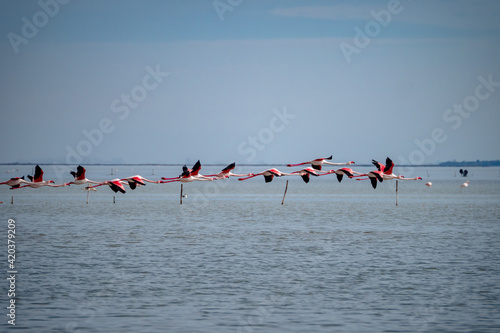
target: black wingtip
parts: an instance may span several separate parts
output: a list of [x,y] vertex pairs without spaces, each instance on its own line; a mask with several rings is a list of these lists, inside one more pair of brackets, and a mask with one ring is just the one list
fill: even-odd
[[339,184],[341,182],[343,178],[343,174],[336,174]]
[[310,178],[309,179],[309,174],[305,174],[301,176],[304,182],[307,183],[309,182]]

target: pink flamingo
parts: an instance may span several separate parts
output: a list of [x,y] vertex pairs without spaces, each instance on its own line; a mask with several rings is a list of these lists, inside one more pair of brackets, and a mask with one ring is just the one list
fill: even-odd
[[206,175],[206,177],[214,177],[217,179],[223,179],[231,177],[245,177],[250,175],[252,174],[235,174],[231,172],[235,167],[235,161],[227,166],[220,172],[218,174]]
[[195,164],[192,169],[188,169],[186,165],[183,166],[183,172],[179,177],[175,178],[168,178],[162,177],[163,178],[161,179],[165,181],[160,181],[160,183],[167,183],[180,181],[181,182],[191,182],[196,180],[199,181],[209,181],[214,180],[217,178],[213,178],[199,174],[199,172],[201,169],[201,164],[199,160],[195,163]]
[[143,186],[147,185],[144,183],[147,182],[159,184],[160,182],[160,180],[156,181],[153,181],[145,178],[139,175],[137,175],[129,177],[125,178],[119,180],[122,181],[127,181],[129,185],[130,189],[134,190],[134,189],[139,186]]
[[74,181],[64,184],[67,185],[73,184],[77,185],[80,185],[88,183],[97,184],[101,184],[101,183],[87,179],[85,176],[86,169],[80,165],[77,168],[77,172],[71,171],[70,170],[70,174],[74,176]]
[[126,193],[125,189],[123,185],[123,181],[119,179],[112,179],[114,180],[110,180],[98,183],[98,185],[90,186],[89,185],[88,189],[93,189],[100,186],[107,185],[116,193],[118,192],[125,193]]
[[53,186],[54,181],[50,180],[46,181],[43,180],[43,176],[44,172],[43,171],[39,166],[40,165],[36,165],[35,169],[35,173],[34,176],[29,175],[27,176],[30,180],[32,182],[27,183],[27,185],[19,186],[18,188],[28,187],[35,188],[39,188],[43,186],[55,187],[59,187],[66,186],[66,184],[54,185]]
[[16,177],[12,178],[7,181],[3,182],[0,183],[0,185],[6,185],[11,186],[11,189],[19,188],[21,183],[30,183],[24,180],[24,176],[21,177]]
[[355,164],[355,162],[354,161],[350,161],[346,163],[337,163],[327,162],[327,160],[332,160],[333,156],[332,154],[330,157],[324,158],[319,158],[311,161],[299,163],[297,164],[287,164],[287,167],[291,167],[309,164],[311,164],[312,168],[316,169],[317,170],[321,170],[323,164],[336,165],[348,165]]
[[273,169],[268,169],[259,173],[255,174],[251,173],[248,177],[239,178],[238,180],[241,181],[255,177],[260,175],[264,176],[265,182],[268,183],[272,181],[274,177],[274,176],[278,177],[290,175],[290,174],[280,172],[279,170],[272,168]]
[[[365,176],[369,177],[365,179],[370,179],[371,183],[373,188],[376,189],[377,185],[377,179],[379,182],[383,182],[384,178],[383,177],[383,172],[382,172],[378,170],[370,171],[370,172],[366,174],[361,174],[357,173],[358,175],[352,177],[361,177]],[[359,180],[364,180],[362,179],[356,179]]]
[[[341,169],[333,170],[332,170],[336,175],[339,182],[341,182],[343,178],[344,174],[345,175],[350,178],[361,176],[362,174],[358,172],[354,171],[350,168],[339,168]],[[359,176],[354,176],[354,175],[358,175]]]
[[306,168],[301,170],[292,172],[292,173],[285,175],[297,175],[301,176],[304,182],[307,183],[310,181],[310,177],[311,175],[316,177],[321,176],[327,175],[333,173],[333,170],[327,171],[322,171],[311,168]]
[[386,159],[386,165],[384,165],[375,160],[372,160],[372,163],[376,166],[378,170],[382,172],[384,180],[389,180],[393,179],[400,180],[422,180],[422,177],[406,178],[401,175],[396,175],[393,173],[394,163],[388,156]]

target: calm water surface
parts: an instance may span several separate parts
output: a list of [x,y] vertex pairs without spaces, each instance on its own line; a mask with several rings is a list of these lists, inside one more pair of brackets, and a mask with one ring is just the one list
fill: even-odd
[[[373,191],[369,182],[346,179],[341,183],[331,176],[315,178],[307,185],[298,177],[278,178],[266,185],[262,177],[240,182],[234,179],[184,184],[184,192],[189,195],[179,206],[179,184],[151,184],[123,194],[114,194],[107,186],[91,193],[88,206],[82,186],[10,190],[5,186],[0,186],[0,207],[5,245],[7,236],[7,219],[16,220],[17,329],[33,332],[494,332],[500,332],[500,168],[469,168],[470,187],[463,189],[459,186],[466,180],[458,175],[458,168],[435,168],[411,169],[406,177],[422,176],[424,181],[399,181],[399,207],[395,205],[395,181],[386,181]],[[87,177],[98,181],[139,174],[154,180],[179,175],[180,166],[118,166],[111,176],[111,167],[88,166]],[[31,166],[0,166],[2,179],[31,173]],[[1,300],[4,313],[0,328],[4,331],[8,328],[6,314],[8,282],[4,279]],[[71,176],[59,179],[56,169],[46,165],[44,178],[59,182],[71,180]],[[240,172],[260,172],[265,166],[241,167]],[[220,165],[202,168],[205,174],[220,171]],[[7,252],[5,246],[1,267],[6,278]],[[289,183],[285,204],[281,205],[286,179]],[[431,190],[423,185],[432,180]]]

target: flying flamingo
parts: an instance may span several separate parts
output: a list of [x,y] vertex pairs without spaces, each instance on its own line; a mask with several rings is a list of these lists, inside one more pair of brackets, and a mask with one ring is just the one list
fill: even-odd
[[24,180],[24,176],[21,177],[16,177],[12,178],[7,181],[3,182],[0,183],[0,185],[6,185],[11,186],[11,189],[19,188],[21,183],[30,183]]
[[336,165],[348,165],[355,164],[355,162],[354,161],[350,161],[346,163],[337,163],[327,162],[327,160],[332,160],[333,156],[332,154],[330,157],[324,158],[319,158],[311,161],[299,163],[297,164],[287,164],[287,167],[291,167],[309,164],[311,164],[312,168],[316,169],[317,170],[321,170],[323,164]]
[[88,189],[93,189],[100,186],[107,185],[116,193],[118,192],[118,191],[122,193],[126,193],[125,189],[123,185],[124,182],[122,180],[118,179],[112,179],[114,180],[110,180],[98,183],[98,185],[90,186],[89,185]]
[[396,179],[397,180],[422,180],[422,177],[406,178],[401,175],[396,175],[393,173],[394,163],[388,156],[386,159],[386,165],[384,165],[375,160],[372,160],[372,162],[377,168],[377,169],[383,173],[383,179],[386,180]]
[[217,179],[223,179],[231,177],[231,176],[236,177],[244,177],[252,175],[250,174],[235,174],[231,172],[235,167],[235,161],[227,166],[220,172],[218,174],[206,175],[206,177],[214,177]]
[[[339,182],[341,182],[343,178],[344,174],[345,175],[350,178],[357,177],[363,175],[363,174],[352,170],[351,168],[339,168],[341,169],[333,170],[332,170],[336,175]],[[356,175],[358,176],[353,176]]]
[[155,181],[149,180],[139,175],[134,175],[136,176],[127,177],[129,178],[120,179],[120,181],[127,181],[129,185],[129,186],[133,191],[136,187],[140,186],[144,186],[146,185],[145,182],[155,183],[159,184],[160,183],[159,179],[158,181]]
[[304,182],[307,183],[310,181],[310,175],[318,177],[318,176],[322,176],[327,175],[333,173],[333,170],[327,171],[322,171],[311,168],[306,168],[301,170],[292,172],[292,173],[285,175],[297,175],[301,176]]
[[279,170],[273,168],[261,172],[256,174],[251,173],[248,177],[238,178],[239,182],[240,181],[252,178],[260,175],[264,176],[265,182],[268,183],[272,181],[274,177],[274,176],[278,177],[290,175],[290,174],[280,172]]
[[199,172],[201,169],[201,164],[199,160],[195,163],[195,164],[192,169],[188,169],[186,165],[183,166],[183,173],[179,176],[175,178],[168,178],[162,177],[163,178],[161,179],[165,181],[160,181],[160,183],[167,183],[179,181],[182,182],[191,182],[196,180],[201,181],[209,181],[214,180],[217,178],[213,178],[199,174]]
[[388,156],[386,159],[386,165],[382,164],[377,161],[372,159],[372,164],[374,164],[377,168],[377,169],[383,173],[384,180],[397,179],[395,178],[399,177],[394,174],[393,173],[394,163]]
[[[379,182],[383,182],[384,178],[383,177],[383,172],[382,172],[378,170],[370,171],[370,172],[366,174],[361,174],[357,173],[358,175],[352,177],[360,177],[367,176],[370,180],[373,188],[376,189],[377,185],[377,179]],[[364,180],[359,178],[356,180]]]
[[97,184],[101,184],[101,183],[87,179],[85,176],[86,169],[80,165],[77,168],[77,172],[71,171],[70,170],[70,174],[74,176],[74,181],[64,184],[67,185],[73,184],[77,185],[80,185],[88,183]]
[[54,181],[50,180],[46,181],[43,180],[43,176],[44,172],[43,171],[39,166],[40,165],[36,165],[35,169],[35,173],[34,176],[28,175],[27,177],[29,178],[31,182],[29,182],[25,185],[17,187],[17,188],[30,187],[35,188],[39,188],[43,186],[57,187],[66,186],[66,184],[54,185],[53,186]]

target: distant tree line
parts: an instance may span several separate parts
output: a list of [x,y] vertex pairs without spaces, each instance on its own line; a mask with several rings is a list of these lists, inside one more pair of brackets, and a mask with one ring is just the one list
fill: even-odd
[[463,167],[468,167],[479,166],[483,167],[494,166],[500,166],[500,160],[487,161],[483,161],[478,160],[474,161],[461,161],[463,162],[451,161],[443,162],[438,164],[440,166]]

